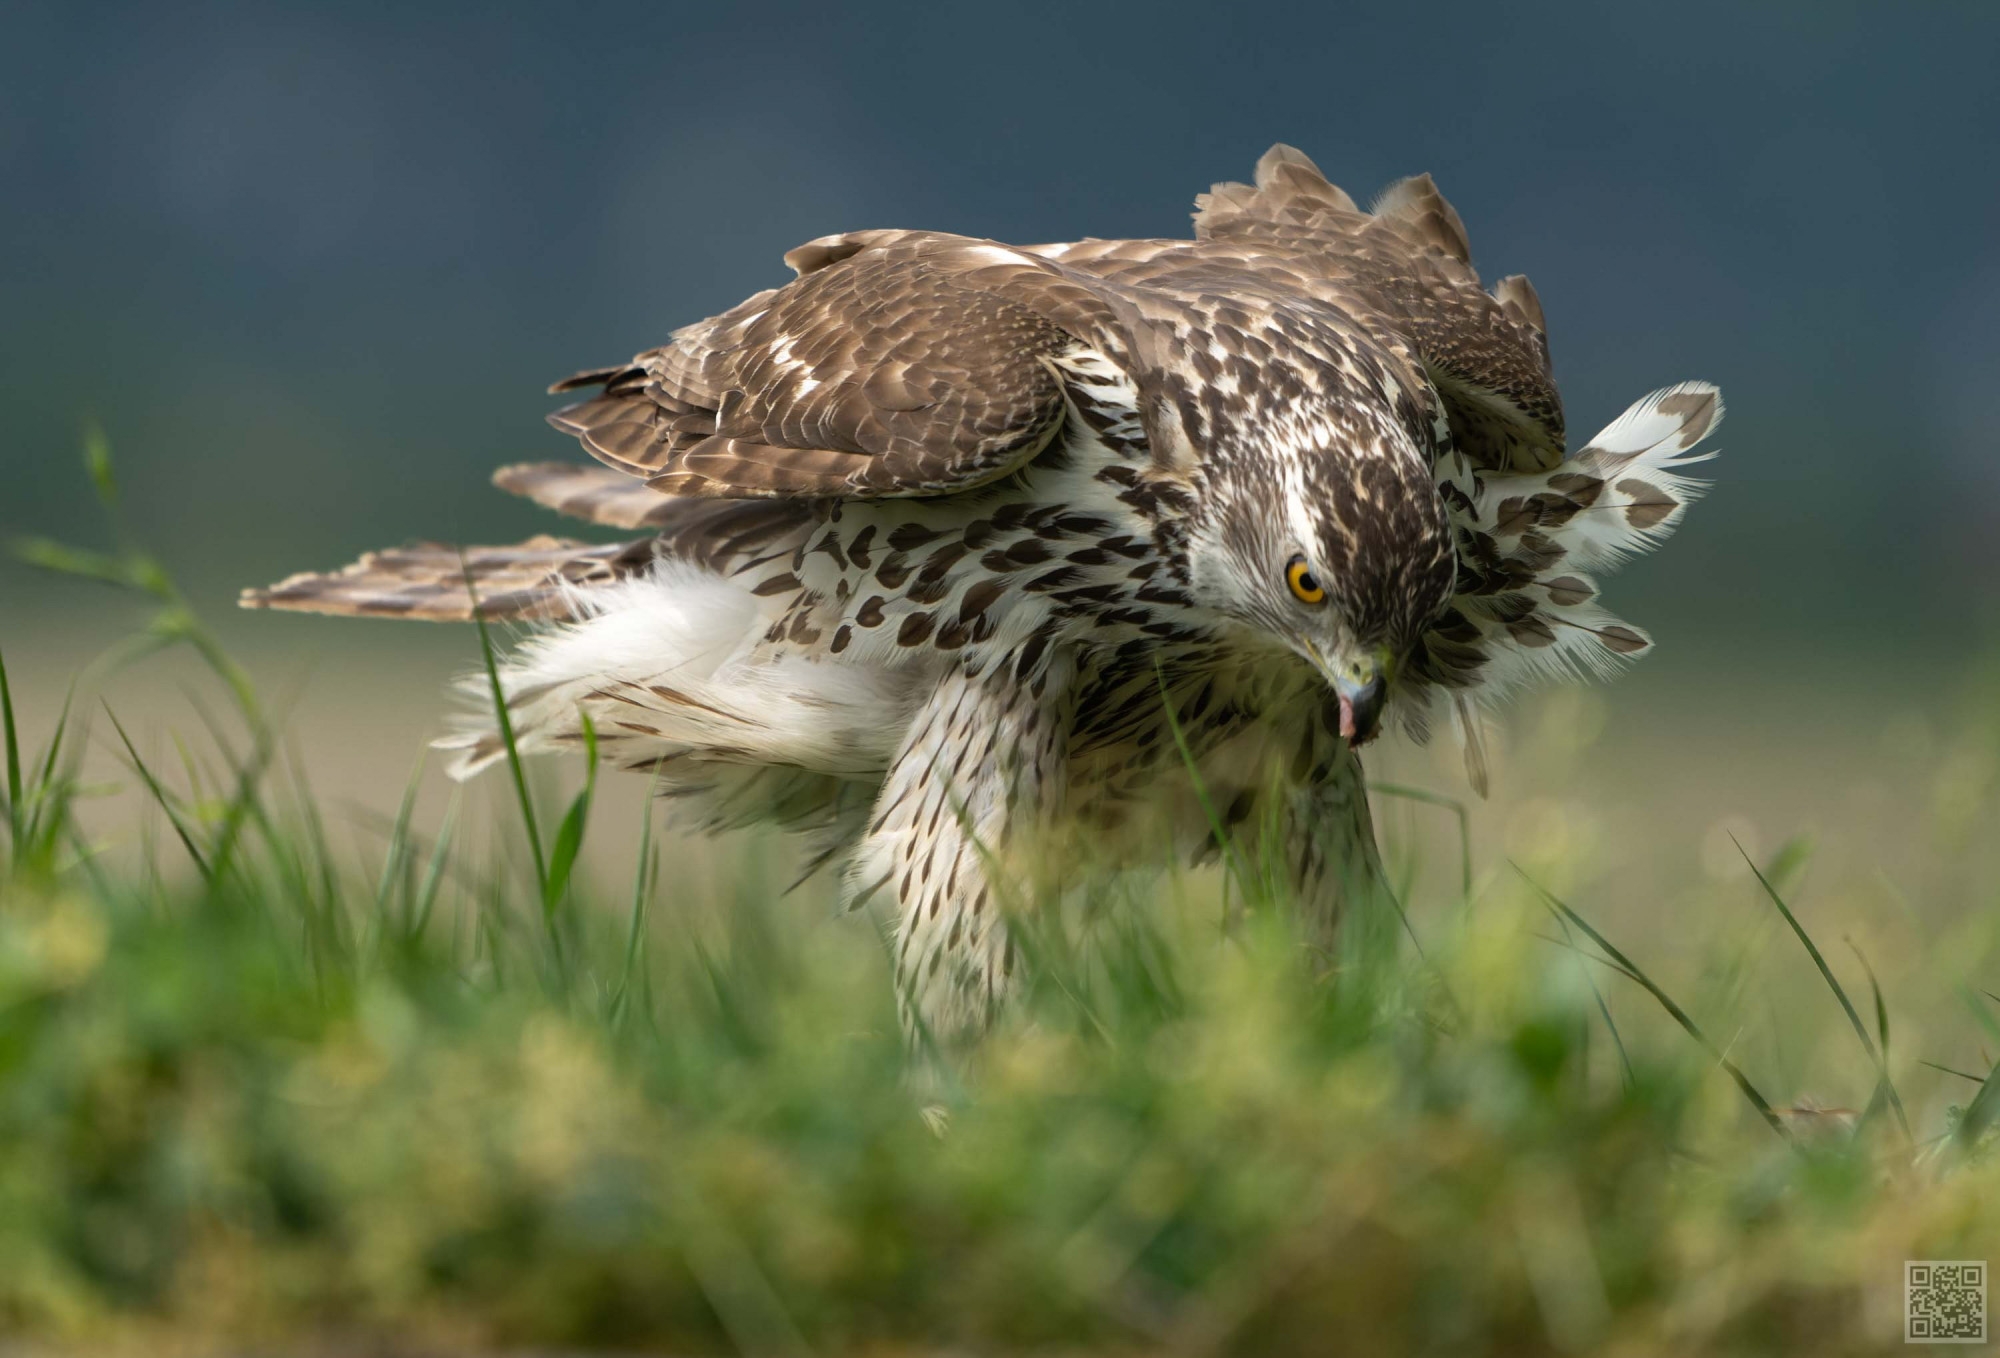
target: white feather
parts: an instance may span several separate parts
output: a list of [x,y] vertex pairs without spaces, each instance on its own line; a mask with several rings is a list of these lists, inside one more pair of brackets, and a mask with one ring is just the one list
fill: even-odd
[[[1676,457],[1713,432],[1725,415],[1719,388],[1707,382],[1689,381],[1656,391],[1635,403],[1592,438],[1572,461],[1618,457],[1652,457],[1655,465],[1676,465],[1682,462],[1705,460],[1714,453],[1688,458]],[[1686,412],[1667,414],[1661,407],[1670,397],[1703,396],[1714,398],[1706,418],[1691,420]]]
[[[751,651],[767,624],[759,599],[740,586],[683,563],[664,562],[648,575],[575,595],[580,620],[533,634],[506,660],[499,673],[519,749],[530,753],[572,744],[581,732],[581,711],[589,713],[600,740],[621,764],[690,755],[728,762],[787,765],[815,772],[846,775],[882,769],[909,710],[907,677],[880,669],[822,662],[794,654],[759,658]],[[485,676],[462,679],[459,689],[474,707],[459,731],[438,741],[437,747],[461,752],[448,771],[465,779],[502,756]]]
[[[1635,403],[1579,450],[1549,471],[1473,478],[1460,463],[1439,463],[1437,479],[1471,495],[1472,505],[1453,514],[1460,526],[1513,562],[1549,559],[1530,579],[1508,592],[1460,595],[1454,607],[1480,634],[1478,646],[1486,658],[1472,687],[1455,692],[1451,720],[1468,747],[1468,768],[1475,769],[1479,713],[1521,686],[1538,681],[1599,678],[1652,649],[1651,637],[1605,610],[1596,582],[1582,572],[1613,567],[1629,556],[1651,550],[1668,536],[1705,485],[1678,470],[1716,455],[1690,451],[1720,423],[1724,406],[1716,386],[1688,381],[1653,393]],[[1525,599],[1534,609],[1524,618],[1519,614]]]

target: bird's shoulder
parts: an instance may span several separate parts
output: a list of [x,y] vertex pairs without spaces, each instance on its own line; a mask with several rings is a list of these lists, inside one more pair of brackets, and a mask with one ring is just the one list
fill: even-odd
[[1409,340],[1446,406],[1455,443],[1479,466],[1497,470],[1546,470],[1562,459],[1565,420],[1550,361],[1546,322],[1538,296],[1524,275],[1504,276],[1489,291],[1480,284],[1463,221],[1426,173],[1391,184],[1365,212],[1300,152],[1280,143],[1259,159],[1253,184],[1221,183],[1197,198],[1196,239],[1253,256],[1300,275],[1302,287],[1339,300]]
[[1073,349],[1103,355],[1121,367],[1129,363],[1127,311],[1113,285],[999,242],[933,232],[867,231],[819,238],[787,254],[796,279],[676,333],[667,344],[638,355],[626,366],[581,373],[555,390],[597,387],[598,392],[550,417],[602,461],[674,493],[739,497],[872,497],[941,494],[986,483],[1035,456],[1062,420],[1063,378],[1054,361]]
[[1365,213],[1298,152],[1277,146],[1259,162],[1255,185],[1221,184],[1199,198],[1194,240],[1090,240],[1025,247],[925,230],[859,231],[818,238],[787,254],[795,279],[683,330],[624,365],[580,373],[554,389],[597,391],[550,417],[602,462],[672,494],[779,500],[943,495],[986,485],[1035,459],[1063,423],[1078,355],[1126,375],[1157,461],[1170,470],[1197,454],[1164,413],[1179,393],[1211,383],[1224,366],[1280,389],[1299,371],[1387,354],[1441,398],[1455,442],[1479,467],[1537,469],[1560,459],[1564,432],[1539,302],[1523,278],[1481,289],[1461,221],[1425,175],[1397,183]]

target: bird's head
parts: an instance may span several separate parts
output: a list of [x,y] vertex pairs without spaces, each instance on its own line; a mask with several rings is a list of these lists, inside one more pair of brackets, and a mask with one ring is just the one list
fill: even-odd
[[1295,417],[1239,424],[1211,444],[1206,481],[1190,536],[1189,573],[1196,598],[1262,638],[1293,651],[1314,667],[1339,694],[1341,733],[1355,746],[1373,737],[1405,663],[1426,628],[1446,609],[1457,566],[1449,520],[1428,461],[1407,424],[1386,408],[1362,420],[1350,402],[1337,418]]

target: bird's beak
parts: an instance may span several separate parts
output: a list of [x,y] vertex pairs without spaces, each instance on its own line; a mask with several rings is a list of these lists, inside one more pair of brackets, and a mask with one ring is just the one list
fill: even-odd
[[1339,695],[1340,735],[1357,748],[1376,736],[1387,687],[1384,662],[1373,658],[1343,663],[1333,663],[1315,653],[1321,669]]
[[1349,740],[1351,747],[1358,747],[1373,738],[1376,733],[1386,689],[1384,678],[1378,672],[1370,675],[1364,683],[1357,683],[1342,679],[1335,682],[1340,704],[1340,734]]

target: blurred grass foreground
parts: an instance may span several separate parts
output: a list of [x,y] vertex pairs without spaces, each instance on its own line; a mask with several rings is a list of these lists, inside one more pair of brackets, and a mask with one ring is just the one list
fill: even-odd
[[[0,1337],[52,1352],[474,1352],[601,1348],[660,1353],[1862,1353],[1901,1341],[1903,1260],[2000,1257],[1999,1097],[1990,1067],[1939,1069],[1896,1020],[1930,975],[1975,1049],[2000,1048],[2000,1000],[1945,980],[1994,955],[1991,920],[1978,917],[1880,981],[1863,947],[1816,937],[1789,892],[1806,856],[1796,845],[1761,863],[1737,913],[1784,942],[1755,956],[1716,932],[1695,990],[1674,995],[1588,900],[1560,898],[1561,863],[1466,864],[1448,832],[1401,850],[1454,885],[1437,908],[1361,912],[1332,960],[1303,953],[1279,899],[1225,870],[1123,881],[1025,915],[1023,999],[965,1070],[912,1075],[897,1031],[879,934],[865,918],[828,919],[829,892],[790,894],[760,843],[713,886],[648,834],[617,884],[583,868],[595,770],[559,799],[522,782],[515,817],[476,837],[458,805],[427,826],[407,802],[366,861],[340,848],[277,720],[155,565],[129,545],[106,555],[29,542],[33,560],[139,591],[158,603],[154,624],[108,664],[191,645],[215,676],[163,758],[82,683],[46,741],[27,747],[4,676],[4,857],[0,857]],[[1784,1066],[1745,1053],[1780,1007],[1811,1059]],[[110,835],[84,810],[113,796],[147,808]],[[1857,1094],[1852,1108],[1812,1104],[1801,1070]],[[123,762],[115,789],[85,771],[88,747]],[[101,448],[91,462],[106,501],[116,496]],[[1919,1079],[1946,1099],[1903,1099]]]

